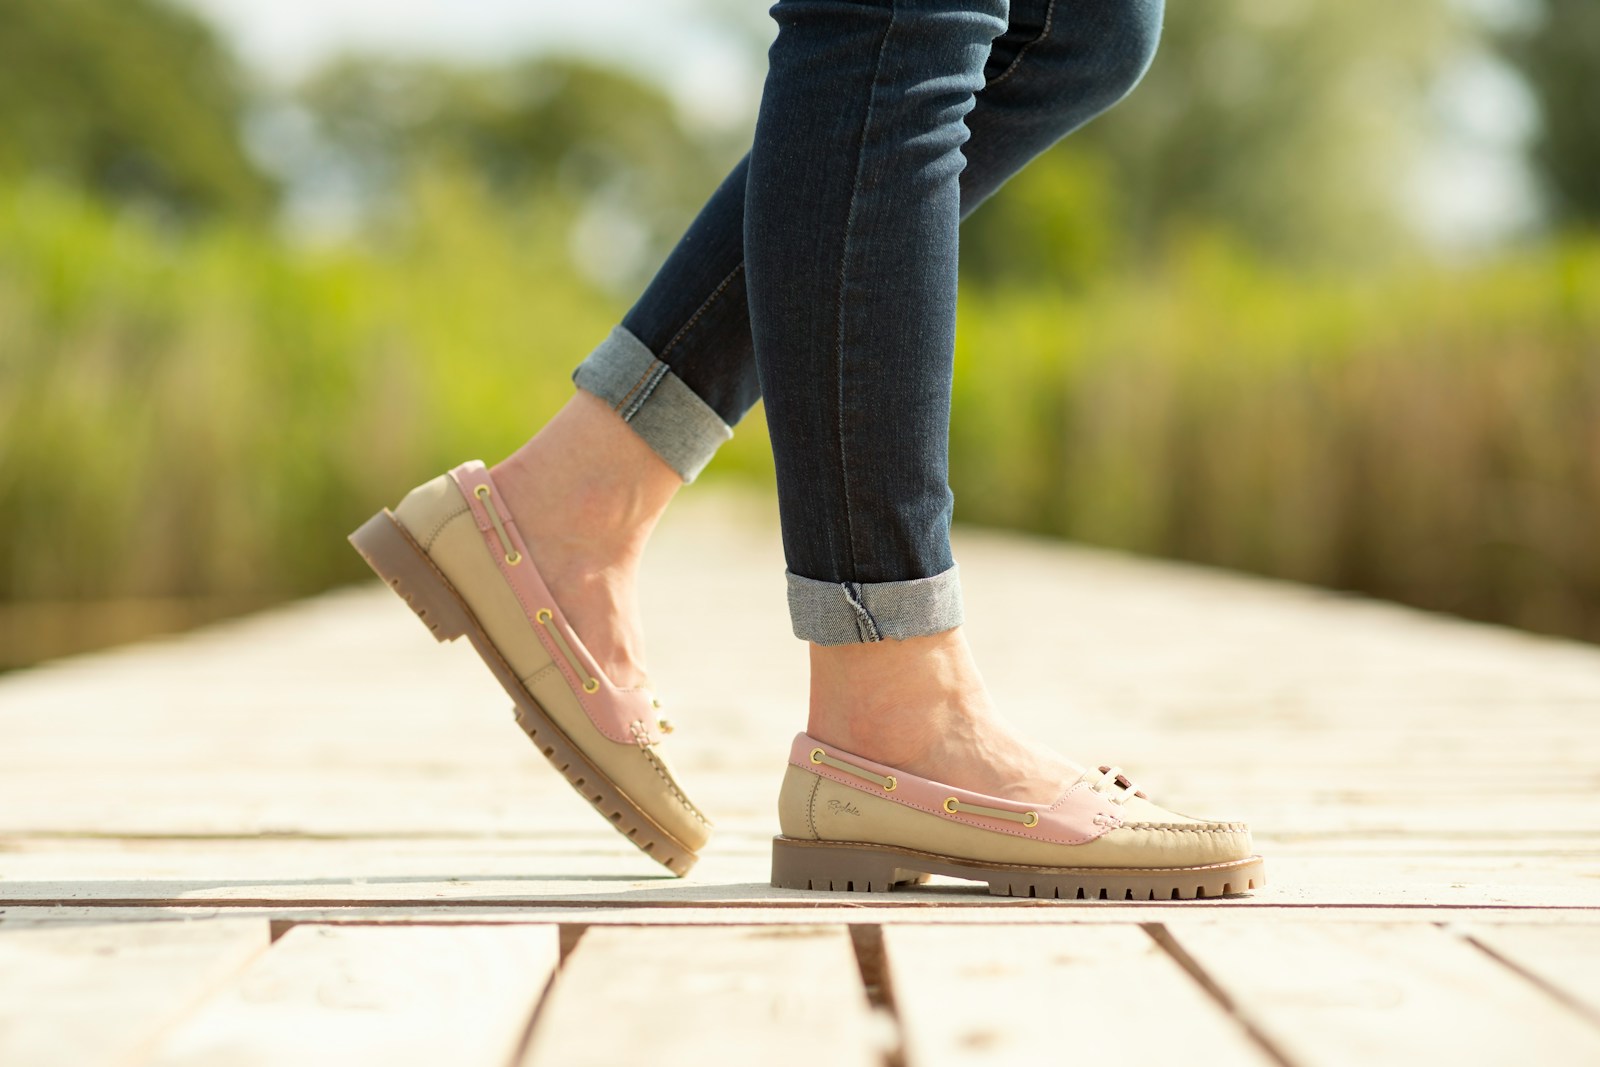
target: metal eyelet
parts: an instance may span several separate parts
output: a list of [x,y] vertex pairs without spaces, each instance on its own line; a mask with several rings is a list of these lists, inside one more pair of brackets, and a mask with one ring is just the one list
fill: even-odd
[[548,623],[553,617],[552,612],[548,609],[539,609],[536,613],[536,620],[541,623]]
[[824,750],[820,748],[814,748],[810,754],[810,762],[814,764],[821,764],[821,757],[824,753]]
[[943,804],[943,809],[948,813],[953,814],[957,813],[957,806],[958,800],[954,797],[948,797]]
[[1030,811],[1026,813],[1023,823],[1024,826],[1030,828],[1035,827],[1039,821],[1038,813]]
[[883,786],[885,792],[893,792],[897,786],[897,779],[893,776],[888,776]]
[[590,677],[583,684],[584,691],[588,693],[593,693],[597,691],[599,687],[599,683],[597,679]]

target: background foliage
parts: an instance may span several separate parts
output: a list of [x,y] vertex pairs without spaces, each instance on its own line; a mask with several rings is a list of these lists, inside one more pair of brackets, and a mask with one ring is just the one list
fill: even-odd
[[[1554,632],[1600,638],[1600,283],[1600,247],[1579,169],[1593,166],[1592,110],[1561,87],[1584,0],[1490,34],[1434,0],[1407,8],[1222,0],[1206,9],[1174,4],[1163,52],[1144,87],[1118,110],[1039,159],[965,225],[952,454],[957,517],[1288,577]],[[617,72],[550,56],[473,69],[387,58],[346,58],[287,93],[253,92],[206,26],[152,0],[0,0],[0,515],[0,605],[121,598],[298,595],[364,576],[343,534],[425,475],[473,454],[492,460],[516,445],[569,395],[571,366],[608,331],[743,145],[690,131],[659,91]],[[1392,194],[1393,177],[1425,128],[1429,79],[1461,41],[1478,41],[1526,64],[1545,119],[1532,157],[1549,192],[1547,233],[1468,262],[1443,263],[1421,246]],[[758,409],[708,471],[708,478],[772,479]],[[336,224],[284,226],[310,197]]]
[[247,156],[240,138],[246,98],[239,70],[210,28],[190,13],[156,0],[0,0],[0,174],[42,177],[123,203],[163,212],[261,219],[274,204],[275,183]]

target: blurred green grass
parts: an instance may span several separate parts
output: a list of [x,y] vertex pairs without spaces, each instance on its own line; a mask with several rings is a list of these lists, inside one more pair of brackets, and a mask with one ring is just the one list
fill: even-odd
[[1292,278],[1273,271],[1218,243],[1188,241],[1157,275],[1110,283],[1065,304],[1022,292],[963,298],[951,451],[957,516],[1371,594],[1464,616],[1600,640],[1600,244],[1592,240],[1530,250],[1471,268],[1413,268],[1373,277]]
[[[960,309],[951,469],[959,521],[1002,525],[1303,580],[1556,633],[1600,640],[1600,241],[1518,252],[1467,269],[1411,268],[1369,278],[1286,276],[1214,239],[1188,237],[1155,270],[1104,279],[1070,295],[1042,286],[966,287]],[[493,461],[518,444],[571,394],[570,370],[626,309],[568,269],[561,207],[535,198],[511,212],[466,181],[436,173],[413,186],[405,224],[378,237],[312,248],[220,222],[181,235],[45,184],[0,189],[0,532],[0,603],[148,598],[263,600],[311,593],[366,574],[343,536],[377,507],[470,455]],[[706,475],[771,483],[758,408]]]

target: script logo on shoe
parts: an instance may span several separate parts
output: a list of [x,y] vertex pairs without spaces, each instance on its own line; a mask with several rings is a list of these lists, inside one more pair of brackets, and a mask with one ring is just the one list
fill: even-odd
[[839,815],[844,815],[861,816],[861,811],[852,803],[835,799],[831,799],[827,803],[829,809],[832,814]]

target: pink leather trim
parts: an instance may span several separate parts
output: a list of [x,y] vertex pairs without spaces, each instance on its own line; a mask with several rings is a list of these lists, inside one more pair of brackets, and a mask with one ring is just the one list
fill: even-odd
[[[617,688],[605,677],[567,620],[532,563],[528,549],[511,516],[511,511],[480,460],[467,461],[449,472],[470,508],[489,552],[520,603],[532,631],[548,650],[589,719],[604,736],[621,744],[653,743],[660,740],[652,694],[646,688]],[[600,685],[592,695],[583,690],[583,680],[575,674],[565,655],[535,616],[541,608],[552,611],[552,623],[560,627],[575,656]],[[515,551],[523,558],[515,565],[508,564],[497,533],[487,511],[475,490],[486,485]]]
[[[1030,839],[1059,844],[1080,844],[1094,839],[1123,824],[1118,804],[1093,789],[1086,781],[1074,784],[1049,808],[1030,807],[1011,800],[955,788],[884,765],[819,742],[804,732],[798,734],[792,744],[789,762],[812,773],[877,796],[960,823]],[[959,801],[1016,812],[1037,811],[1039,822],[1031,829],[1013,821],[965,812],[948,813],[942,805],[951,796]],[[897,780],[895,790],[887,791],[877,784],[810,760],[810,754],[816,747],[835,758]]]

